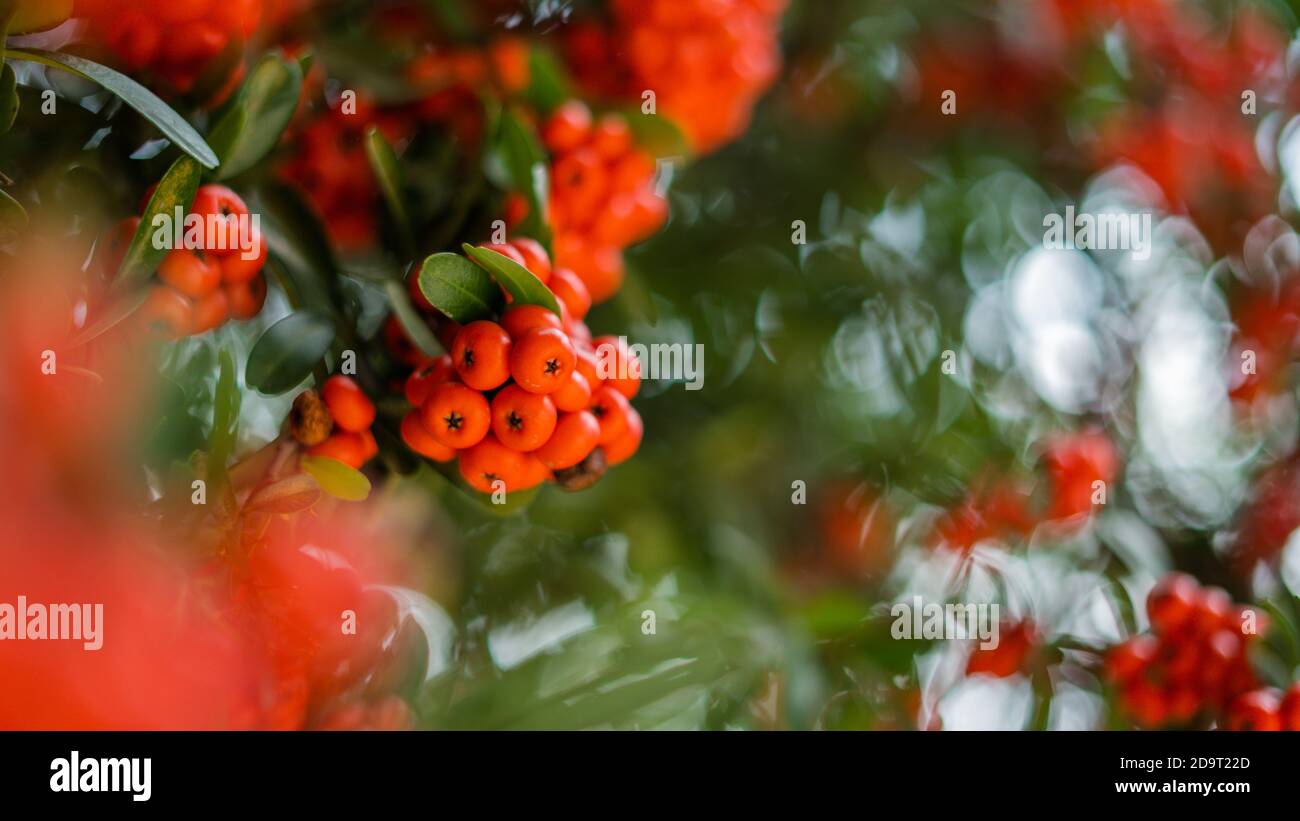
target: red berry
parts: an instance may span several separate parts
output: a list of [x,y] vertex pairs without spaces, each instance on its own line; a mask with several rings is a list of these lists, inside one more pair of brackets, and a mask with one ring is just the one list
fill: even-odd
[[447,382],[434,388],[422,408],[422,419],[425,427],[438,441],[451,448],[462,449],[474,446],[484,438],[492,425],[488,402],[482,393],[463,384]]
[[551,438],[533,453],[545,466],[553,470],[562,470],[578,464],[588,457],[596,447],[600,432],[599,424],[591,413],[585,410],[574,413],[561,414]]
[[1196,579],[1184,573],[1171,573],[1164,577],[1151,591],[1147,600],[1147,612],[1153,632],[1162,636],[1171,634],[1186,624],[1193,616],[1199,592],[1199,586]]
[[424,404],[434,387],[457,378],[450,354],[443,355],[432,358],[411,373],[404,384],[404,394],[408,402],[417,408]]
[[524,266],[544,284],[548,283],[552,274],[552,268],[549,256],[544,248],[540,243],[533,239],[525,237],[513,240],[511,244],[524,260]]
[[419,454],[438,462],[447,462],[456,457],[456,450],[447,446],[434,437],[424,425],[422,419],[422,415],[418,409],[407,414],[403,419],[400,430],[403,440],[410,449]]
[[612,467],[622,463],[635,454],[641,443],[644,431],[642,419],[637,411],[629,406],[627,414],[626,430],[612,441],[602,445],[608,467]]
[[551,328],[562,331],[562,326],[560,317],[548,309],[538,305],[522,305],[508,309],[503,316],[501,324],[513,341],[517,341],[529,331],[541,328]]
[[1237,697],[1229,706],[1224,723],[1224,729],[1235,731],[1274,731],[1282,729],[1281,706],[1281,695],[1273,689],[1260,689],[1245,693]]
[[451,354],[457,371],[465,385],[480,391],[492,390],[505,383],[511,377],[512,344],[509,334],[499,324],[481,319],[464,326],[457,335],[452,347]]
[[521,452],[533,451],[545,444],[551,437],[557,425],[557,414],[554,404],[548,396],[532,393],[516,385],[508,385],[495,396],[491,403],[492,429],[498,440],[508,447]]
[[343,375],[335,375],[326,380],[322,388],[322,397],[336,425],[344,431],[360,434],[369,430],[374,421],[376,413],[375,406],[351,377]]
[[1149,634],[1142,634],[1131,638],[1123,643],[1112,648],[1107,655],[1105,664],[1107,675],[1113,683],[1123,683],[1129,681],[1154,661],[1159,649],[1159,641]]
[[510,374],[518,385],[531,392],[541,394],[551,394],[563,386],[576,366],[576,353],[568,338],[562,331],[552,328],[539,328],[527,332],[515,343],[510,358]]
[[1196,600],[1191,623],[1192,628],[1200,633],[1209,633],[1222,627],[1230,622],[1235,610],[1231,596],[1222,588],[1210,587],[1199,590]]
[[1300,730],[1300,682],[1296,682],[1289,687],[1282,699],[1279,709],[1279,717],[1284,729],[1293,731]]

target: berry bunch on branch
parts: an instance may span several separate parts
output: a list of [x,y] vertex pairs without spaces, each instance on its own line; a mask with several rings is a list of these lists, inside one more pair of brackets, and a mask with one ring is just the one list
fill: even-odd
[[[669,218],[667,164],[687,161],[683,131],[709,151],[740,135],[749,108],[775,75],[776,4],[742,3],[727,11],[737,22],[698,18],[715,58],[744,68],[711,93],[728,104],[721,121],[687,89],[664,88],[665,116],[623,107],[617,99],[585,98],[544,31],[503,25],[513,4],[214,0],[19,2],[9,33],[48,32],[7,51],[0,92],[0,136],[15,118],[25,167],[16,179],[0,173],[0,241],[16,260],[51,273],[32,286],[20,350],[46,369],[27,402],[4,391],[0,409],[28,450],[49,446],[48,468],[30,488],[35,500],[76,486],[87,504],[120,500],[160,548],[158,599],[196,601],[198,630],[241,663],[211,724],[236,728],[411,727],[413,693],[448,664],[436,628],[447,615],[420,591],[429,589],[430,533],[448,517],[517,512],[544,485],[583,491],[635,456],[646,432],[635,399],[643,371],[620,327],[627,313],[608,306],[630,275],[623,255],[664,228]],[[123,440],[89,469],[46,434],[53,422]],[[117,405],[84,399],[96,386],[139,399],[143,433],[126,431]],[[132,726],[139,714],[109,702],[94,726]],[[147,641],[123,646],[143,663],[151,658]],[[169,726],[194,712],[179,708],[159,720]],[[686,80],[698,91],[706,84],[698,69]]]

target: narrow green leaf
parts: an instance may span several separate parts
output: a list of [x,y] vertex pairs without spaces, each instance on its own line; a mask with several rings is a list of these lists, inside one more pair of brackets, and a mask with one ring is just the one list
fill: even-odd
[[16,75],[11,65],[4,63],[0,73],[0,134],[8,132],[12,127],[19,109],[19,99],[16,89]]
[[338,264],[320,220],[295,189],[285,185],[272,184],[258,187],[253,205],[263,216],[263,226],[271,254],[285,263],[305,307],[322,315],[342,317],[343,303]]
[[211,132],[211,140],[221,159],[221,164],[216,173],[216,179],[229,179],[251,168],[274,148],[297,109],[302,87],[303,77],[299,63],[276,54],[267,54],[255,66],[233,102]]
[[508,110],[500,112],[495,150],[509,177],[511,187],[525,196],[529,204],[528,216],[518,228],[518,232],[536,238],[549,248],[551,234],[544,217],[549,195],[548,158],[534,130],[519,116]]
[[530,84],[523,96],[540,112],[547,113],[576,95],[572,84],[561,62],[551,50],[543,46],[535,46],[531,49],[529,62]]
[[175,161],[160,181],[146,207],[139,226],[123,259],[114,283],[114,290],[124,289],[150,276],[167,253],[169,249],[155,247],[152,238],[155,231],[153,224],[156,217],[164,215],[174,224],[177,208],[188,209],[193,201],[199,185],[201,173],[197,163],[189,156],[182,156]]
[[189,123],[149,90],[130,78],[107,67],[74,55],[35,49],[11,49],[7,50],[7,57],[35,62],[62,69],[97,83],[115,94],[152,123],[175,144],[205,167],[214,169],[218,164],[218,158],[211,148]]
[[419,286],[426,299],[447,317],[462,324],[496,315],[502,301],[500,289],[488,273],[460,255],[452,253],[439,253],[428,257],[423,264],[419,277]]
[[207,478],[210,491],[219,491],[225,488],[228,482],[227,464],[233,452],[236,439],[241,398],[233,356],[227,350],[222,350],[219,358],[220,370],[213,403],[213,427],[209,438],[207,468]]
[[315,57],[314,52],[308,50],[304,50],[299,53],[297,60],[301,75],[306,79],[315,62]]
[[371,125],[367,131],[365,139],[366,154],[397,228],[408,257],[414,254],[414,243],[407,209],[404,200],[402,188],[402,179],[398,160],[393,149],[377,126]]
[[638,147],[644,149],[657,158],[678,157],[688,157],[691,153],[689,145],[682,131],[671,120],[656,114],[644,114],[639,109],[631,108],[622,111]]
[[364,474],[332,458],[304,456],[300,460],[301,468],[312,476],[320,486],[323,491],[337,498],[347,501],[363,501],[369,496],[371,488],[369,480]]
[[249,355],[245,375],[246,382],[261,393],[268,395],[279,395],[291,390],[302,382],[326,353],[334,338],[334,326],[328,320],[309,312],[303,311],[289,315],[267,329],[255,344]]
[[496,281],[510,293],[514,305],[536,304],[545,307],[559,315],[560,309],[556,297],[539,279],[524,267],[496,251],[464,244],[463,249],[470,258],[489,272]]
[[396,317],[411,341],[427,356],[436,356],[444,353],[442,347],[421,316],[411,303],[404,285],[398,280],[389,280],[384,284],[385,293]]

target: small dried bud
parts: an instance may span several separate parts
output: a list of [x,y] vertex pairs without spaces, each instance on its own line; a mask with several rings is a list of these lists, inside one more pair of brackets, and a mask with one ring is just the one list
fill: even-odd
[[334,425],[333,420],[321,396],[314,390],[308,389],[295,397],[290,416],[290,431],[294,438],[301,444],[308,447],[314,446],[324,441],[330,436]]
[[567,491],[578,491],[586,489],[594,485],[605,473],[607,466],[606,458],[602,448],[598,447],[593,450],[591,454],[579,464],[567,469],[555,471],[554,475],[557,485]]

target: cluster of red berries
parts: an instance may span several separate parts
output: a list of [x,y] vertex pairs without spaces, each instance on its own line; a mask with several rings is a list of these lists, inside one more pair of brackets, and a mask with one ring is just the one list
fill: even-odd
[[353,100],[340,100],[298,128],[294,146],[280,170],[281,176],[301,190],[320,216],[334,244],[344,250],[362,249],[374,243],[377,232],[381,192],[366,153],[365,136],[371,125],[376,126],[390,143],[397,144],[408,138],[413,130],[412,119],[406,110],[378,108],[365,96],[359,95]]
[[575,24],[566,45],[566,57],[581,82],[595,92],[638,100],[647,89],[655,93],[659,110],[679,125],[695,150],[706,153],[737,137],[747,127],[753,105],[776,77],[780,66],[778,27],[787,0],[614,0],[610,24]]
[[[1121,707],[1140,726],[1147,728],[1189,724],[1200,715],[1233,715],[1234,700],[1256,688],[1257,682],[1246,655],[1247,645],[1267,628],[1263,615],[1235,605],[1227,592],[1218,587],[1202,587],[1196,579],[1184,573],[1172,573],[1163,578],[1150,592],[1146,605],[1151,632],[1138,635],[1110,649],[1105,661],[1106,676],[1117,689]],[[1248,615],[1255,618],[1252,632]]]
[[[1236,327],[1234,344],[1228,354],[1227,365],[1231,398],[1248,405],[1284,391],[1287,385],[1287,367],[1297,351],[1297,340],[1300,336],[1300,279],[1292,274],[1277,282],[1270,282],[1268,286],[1245,290],[1235,299],[1232,311],[1233,323]],[[1243,367],[1243,354],[1246,350],[1254,355],[1254,369],[1248,372]]]
[[[411,54],[403,69],[406,79],[420,96],[410,104],[381,106],[360,93],[345,111],[340,102],[305,118],[294,130],[295,146],[279,169],[282,176],[301,190],[322,217],[334,245],[344,250],[361,250],[374,244],[377,234],[380,192],[365,150],[365,132],[375,125],[390,143],[398,146],[410,140],[421,123],[443,126],[462,146],[477,146],[482,140],[485,123],[483,96],[485,88],[506,96],[526,87],[530,74],[528,45],[517,37],[499,37],[484,48],[427,46],[440,35],[421,10],[409,6],[376,9],[376,23],[384,40],[396,53]],[[307,79],[312,93],[321,91],[326,74],[318,62]]]
[[[254,220],[250,222],[248,208],[236,193],[222,185],[201,185],[187,213],[201,217],[205,226],[204,242],[212,248],[173,248],[163,259],[156,271],[158,282],[153,285],[137,317],[145,329],[173,338],[204,333],[232,320],[246,320],[258,315],[265,301],[267,286],[262,272],[268,254],[268,243]],[[118,223],[99,242],[96,253],[103,278],[112,281],[142,220],[136,216]]]
[[296,398],[291,417],[291,429],[296,439],[307,447],[307,455],[331,458],[358,470],[378,454],[378,447],[371,429],[376,416],[375,406],[353,379],[345,375],[333,375],[326,380],[318,396],[309,390]]
[[1099,487],[1108,488],[1120,471],[1119,456],[1112,440],[1100,430],[1089,429],[1050,438],[1043,446],[1042,463],[1047,482],[1045,507],[1033,505],[1033,492],[1028,483],[1004,477],[981,480],[962,502],[945,513],[936,524],[936,541],[958,550],[968,550],[982,540],[1026,537],[1041,523],[1050,522],[1059,527],[1081,524],[1092,511]]
[[1266,469],[1254,480],[1247,503],[1240,510],[1231,545],[1231,557],[1234,569],[1242,578],[1248,578],[1258,563],[1272,563],[1278,560],[1291,535],[1300,525],[1300,456],[1292,453],[1288,458]]
[[1283,693],[1274,688],[1260,688],[1240,695],[1229,704],[1221,725],[1222,729],[1237,731],[1277,731],[1282,730],[1295,731],[1300,730],[1300,682],[1294,683]]
[[967,663],[966,674],[970,676],[982,674],[1005,678],[1024,670],[1033,650],[1039,645],[1040,639],[1033,621],[1027,619],[1018,621],[1003,620],[999,625],[997,646],[983,647],[977,644]]
[[[552,268],[544,249],[535,241],[523,239],[504,244],[483,246],[513,259],[551,287],[561,306],[560,316],[539,305],[517,305],[506,310],[499,323],[482,319],[462,326],[443,325],[442,338],[451,338],[450,352],[422,363],[405,381],[405,396],[414,408],[400,426],[403,439],[413,451],[439,462],[458,460],[460,474],[470,486],[482,492],[508,491],[525,490],[552,479],[573,490],[597,480],[605,468],[623,462],[637,451],[644,431],[640,416],[628,401],[639,391],[640,364],[617,339],[610,337],[592,339],[581,318],[591,303],[581,280],[563,268]],[[598,350],[609,373],[602,378]]]
[[[555,233],[556,264],[573,270],[584,281],[594,302],[601,302],[616,294],[624,278],[622,250],[649,237],[663,226],[668,214],[667,202],[655,187],[656,163],[651,155],[637,148],[626,120],[619,114],[607,114],[594,121],[589,108],[581,102],[573,99],[558,107],[542,126],[542,139],[552,158],[548,216]],[[507,215],[507,224],[516,222],[524,216],[516,209]]]
[[[256,30],[262,15],[262,0],[143,0],[125,5],[117,0],[76,0],[75,15],[89,19],[91,32],[128,72],[147,72],[159,78],[177,92],[186,94],[196,89],[218,57],[228,52],[232,45],[248,39]],[[199,90],[213,92],[211,102],[217,103],[236,87],[243,75],[243,63],[237,60],[228,76],[217,79],[219,87]]]

